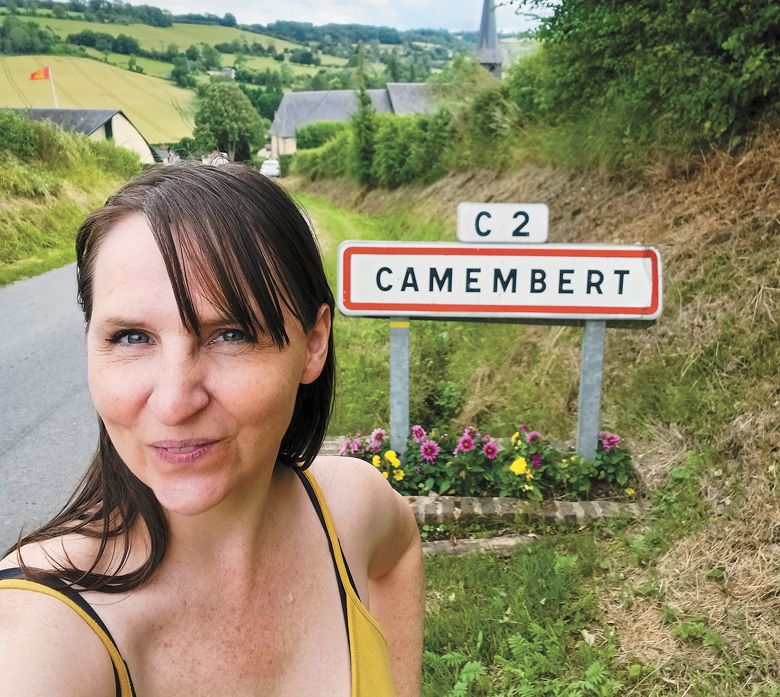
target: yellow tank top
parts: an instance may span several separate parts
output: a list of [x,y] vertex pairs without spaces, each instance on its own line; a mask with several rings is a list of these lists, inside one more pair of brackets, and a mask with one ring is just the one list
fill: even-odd
[[[351,697],[396,697],[392,679],[386,642],[378,625],[360,599],[343,555],[333,522],[323,494],[313,476],[307,471],[296,470],[311,500],[326,533],[339,587],[347,630],[351,669]],[[0,590],[4,588],[35,591],[55,598],[66,604],[84,620],[105,646],[111,659],[114,671],[117,697],[136,697],[128,669],[109,631],[92,607],[76,592],[63,583],[53,582],[49,585],[16,578],[21,573],[19,569],[8,569],[0,572]]]

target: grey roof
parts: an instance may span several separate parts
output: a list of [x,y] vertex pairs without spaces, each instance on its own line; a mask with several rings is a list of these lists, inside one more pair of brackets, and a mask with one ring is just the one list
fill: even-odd
[[501,53],[498,41],[496,23],[495,5],[493,0],[484,0],[480,29],[480,33],[477,51],[477,59],[481,64],[496,65],[502,63]]
[[38,120],[47,120],[58,125],[83,134],[89,135],[105,124],[117,113],[121,113],[120,109],[53,109],[32,108],[22,110],[31,118]]
[[[308,124],[319,121],[346,121],[357,109],[357,96],[355,90],[328,90],[326,91],[309,91],[285,93],[275,115],[270,131],[272,135],[286,138],[295,136],[296,129]],[[434,111],[434,102],[428,86],[420,83],[389,83],[387,88],[367,90],[375,110],[379,113],[393,113],[404,114]]]
[[398,115],[424,113],[433,113],[437,108],[430,87],[424,83],[387,83],[387,89],[393,113]]

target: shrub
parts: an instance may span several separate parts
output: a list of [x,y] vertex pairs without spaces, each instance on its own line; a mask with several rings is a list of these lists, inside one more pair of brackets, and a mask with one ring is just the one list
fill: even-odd
[[348,127],[348,123],[337,121],[321,121],[306,125],[296,130],[296,144],[297,150],[304,150],[317,148],[323,145],[332,138]]
[[350,157],[352,150],[352,129],[344,129],[324,145],[317,148],[296,153],[293,157],[291,168],[292,172],[314,180],[325,177],[347,177],[352,175],[353,169]]

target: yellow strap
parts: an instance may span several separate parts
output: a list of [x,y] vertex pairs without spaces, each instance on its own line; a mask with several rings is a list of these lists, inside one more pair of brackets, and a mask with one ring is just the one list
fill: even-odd
[[126,666],[116,646],[102,628],[80,607],[72,600],[63,594],[42,584],[22,579],[0,580],[0,588],[34,591],[54,598],[62,602],[72,609],[78,616],[82,618],[103,643],[110,656],[113,665],[119,677],[120,688],[120,697],[132,697],[132,692],[129,674]]

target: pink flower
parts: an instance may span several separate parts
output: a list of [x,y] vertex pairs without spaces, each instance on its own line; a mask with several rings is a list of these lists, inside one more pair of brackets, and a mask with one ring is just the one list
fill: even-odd
[[370,435],[366,444],[367,449],[372,452],[378,452],[381,450],[382,444],[386,437],[386,431],[381,428],[376,428]]
[[456,456],[461,452],[469,452],[474,450],[475,446],[474,441],[472,437],[468,431],[466,431],[459,440],[454,452]]
[[621,443],[621,439],[618,435],[603,431],[599,433],[599,437],[601,441],[604,451],[607,452],[616,447]]
[[360,440],[357,438],[351,442],[350,449],[352,454],[356,454],[359,452],[360,446]]
[[540,455],[536,453],[535,453],[531,455],[531,459],[532,465],[535,469],[539,469],[540,468],[542,463],[542,459]]
[[349,438],[345,438],[342,443],[340,449],[339,454],[342,456],[346,455],[351,445],[351,441]]
[[527,428],[525,424],[521,424],[520,427],[519,426],[521,432],[526,433],[527,433]]
[[422,442],[427,436],[426,432],[421,425],[414,425],[412,428],[412,435],[416,442]]
[[496,457],[499,451],[498,445],[493,441],[491,440],[486,442],[483,446],[482,450],[484,454],[487,459],[492,460]]
[[436,441],[430,439],[423,442],[420,447],[420,452],[423,459],[430,463],[434,463],[440,452],[440,448]]
[[541,437],[541,433],[537,431],[526,432],[526,442],[531,442],[537,438]]

